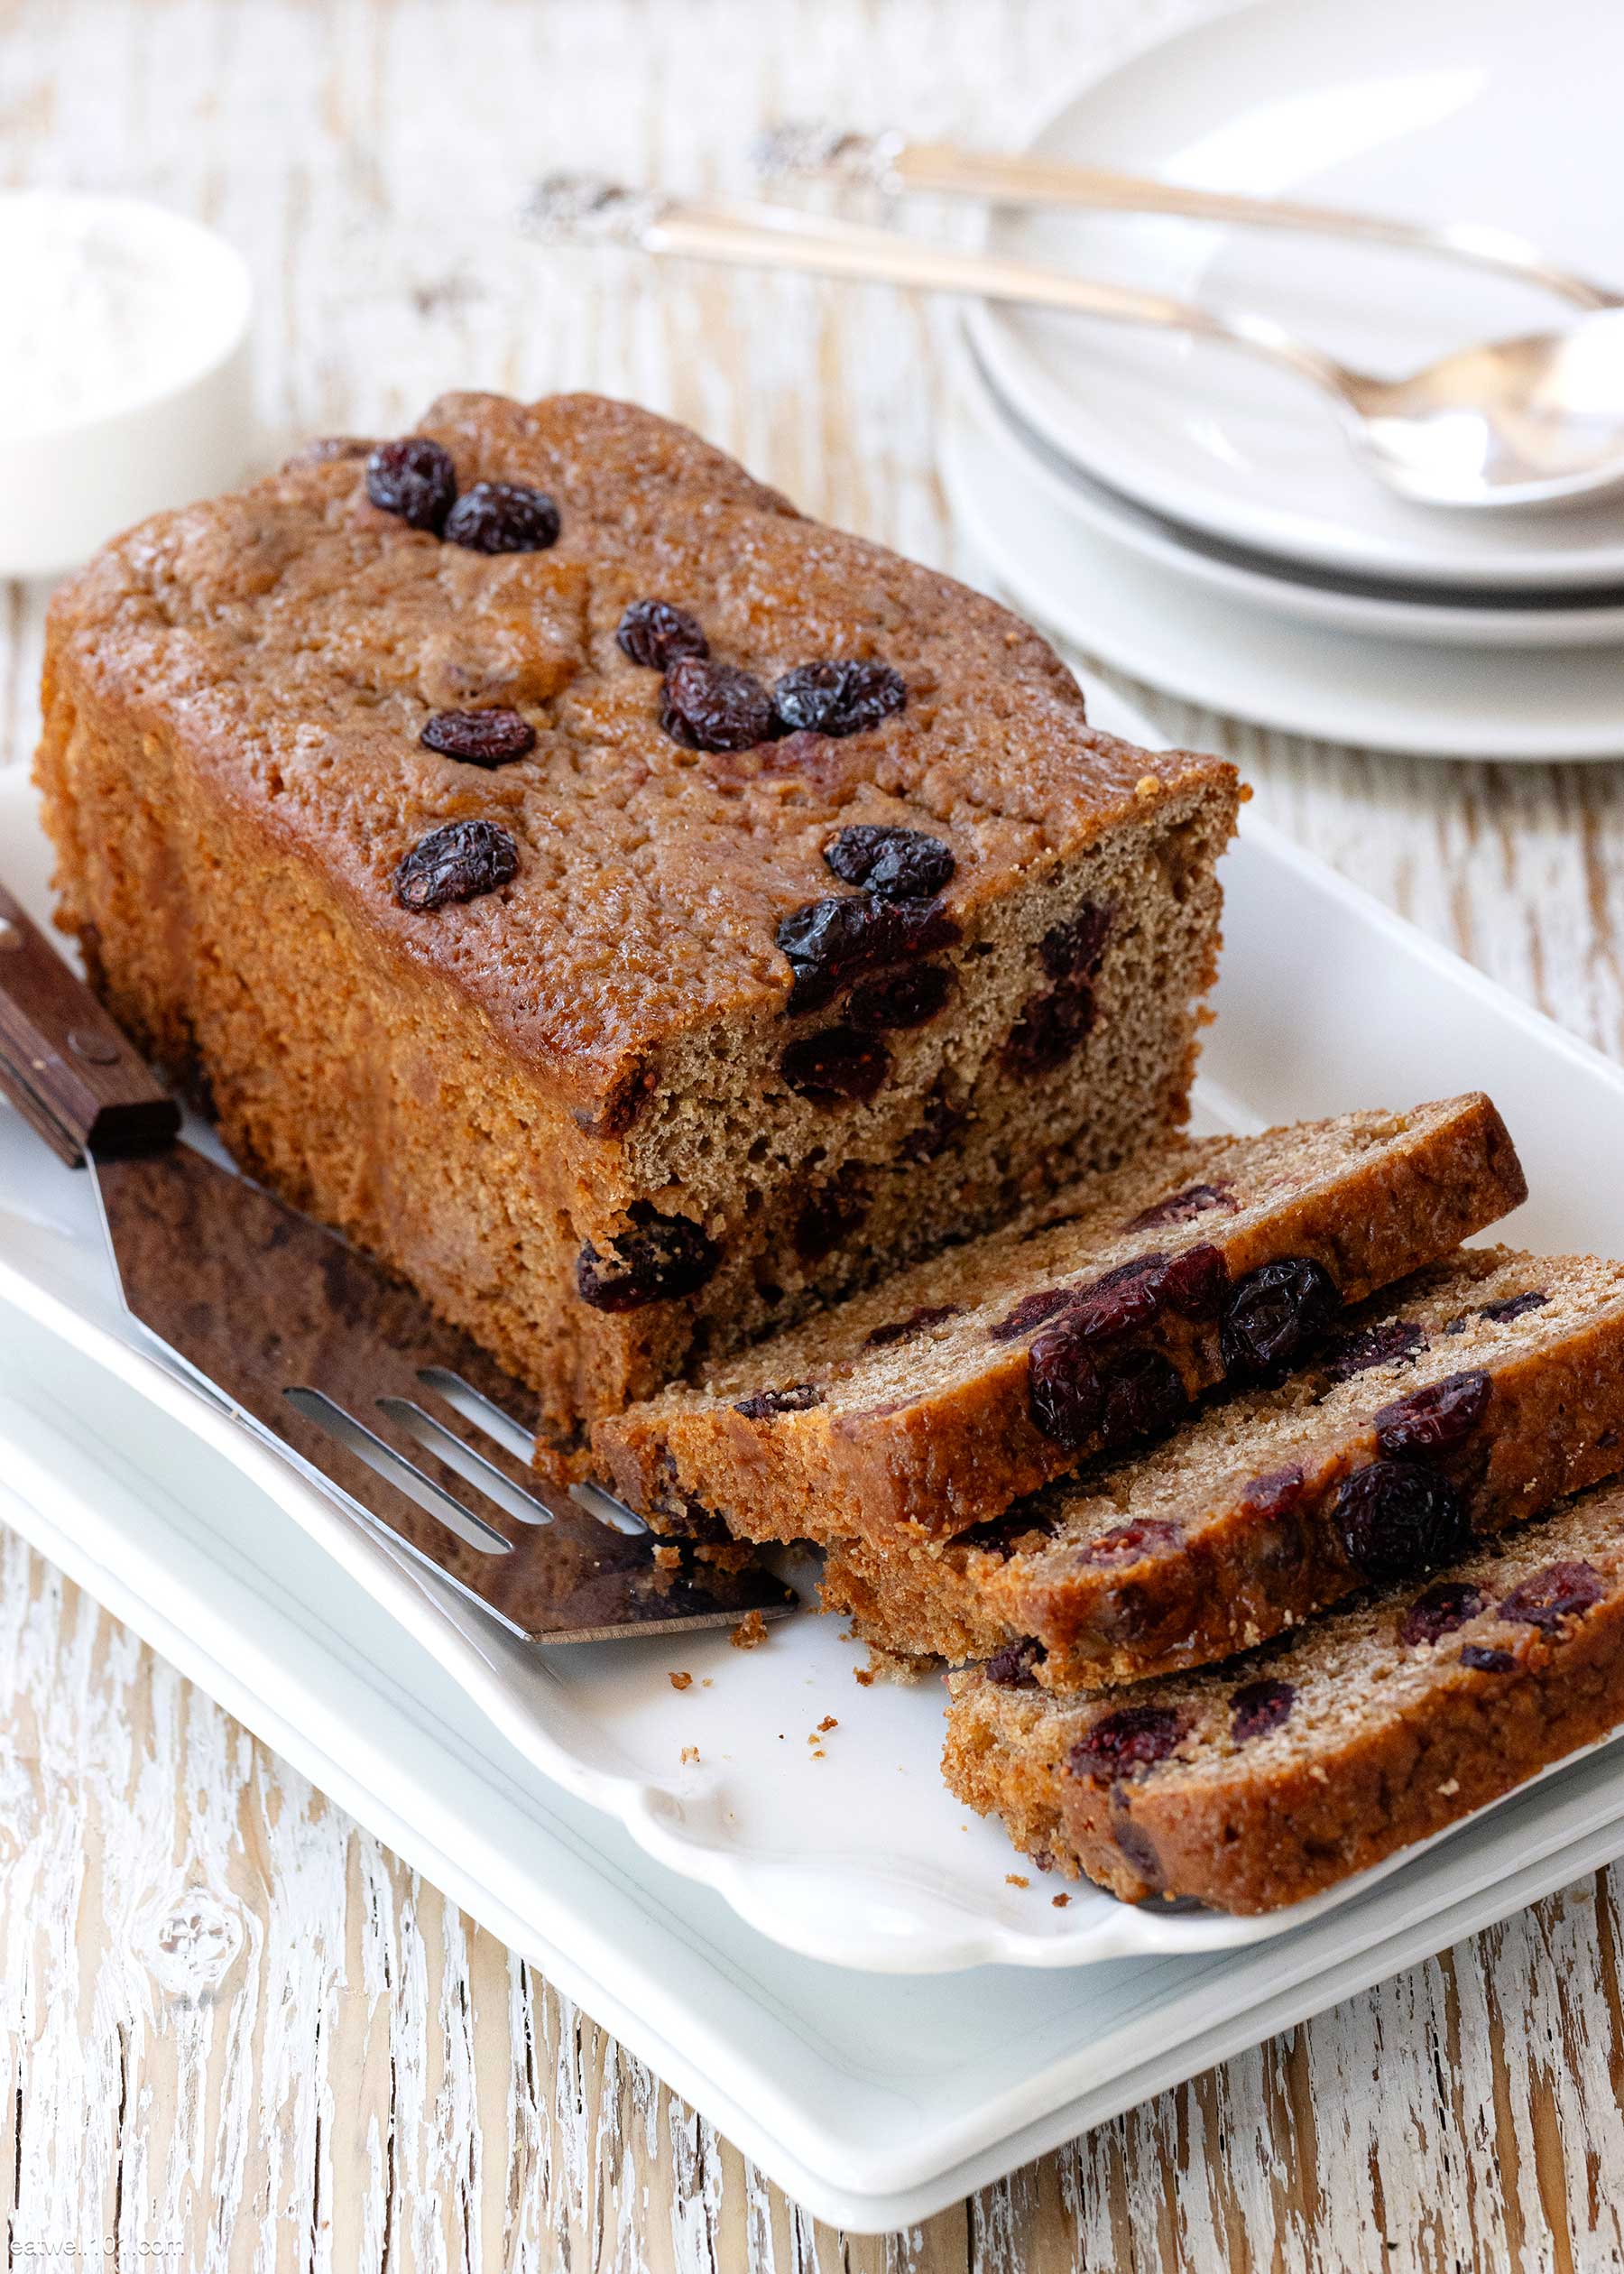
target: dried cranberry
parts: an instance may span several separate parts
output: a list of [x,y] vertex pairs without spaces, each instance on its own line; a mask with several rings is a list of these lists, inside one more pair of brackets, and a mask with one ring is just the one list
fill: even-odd
[[368,458],[365,478],[367,495],[373,504],[406,521],[411,527],[438,533],[457,497],[457,471],[448,451],[427,437],[410,436],[379,445]]
[[861,894],[830,896],[798,909],[780,921],[775,941],[790,964],[794,982],[787,1008],[790,1016],[800,1016],[823,1005],[845,984],[863,975],[955,943],[960,934],[956,922],[936,902],[890,902]]
[[1272,1521],[1288,1512],[1300,1501],[1306,1484],[1305,1473],[1300,1465],[1292,1465],[1256,1476],[1247,1483],[1241,1496],[1247,1509],[1265,1521]]
[[886,1323],[871,1331],[865,1338],[867,1347],[886,1347],[912,1337],[957,1315],[958,1307],[950,1304],[939,1306],[918,1306],[905,1318]]
[[1196,1184],[1144,1209],[1124,1227],[1130,1234],[1189,1220],[1203,1213],[1220,1207],[1233,1210],[1237,1205],[1230,1189],[1222,1184]]
[[1266,1380],[1284,1374],[1324,1331],[1337,1309],[1338,1299],[1333,1283],[1321,1264],[1304,1257],[1287,1257],[1260,1266],[1243,1277],[1235,1287],[1223,1314],[1221,1345],[1226,1369],[1233,1376]]
[[937,1160],[969,1123],[969,1114],[937,1093],[927,1098],[919,1123],[903,1138],[898,1149],[902,1158],[915,1164]]
[[446,756],[492,770],[525,756],[537,745],[536,729],[518,713],[503,707],[473,711],[450,710],[432,714],[420,735],[422,745]]
[[767,1419],[777,1415],[807,1410],[823,1403],[825,1393],[822,1389],[811,1382],[801,1382],[777,1389],[771,1389],[751,1394],[734,1403],[734,1410],[745,1418],[755,1419]]
[[1153,1284],[1158,1299],[1179,1315],[1193,1319],[1215,1317],[1222,1308],[1230,1286],[1227,1262],[1221,1250],[1205,1243],[1192,1246],[1170,1257],[1155,1274]]
[[1606,1588],[1601,1574],[1586,1559],[1561,1559],[1528,1576],[1498,1605],[1498,1615],[1507,1621],[1532,1625],[1546,1634],[1558,1633],[1565,1618],[1581,1616],[1602,1599]]
[[1132,1349],[1107,1360],[1098,1368],[1103,1402],[1097,1430],[1104,1447],[1115,1447],[1136,1439],[1164,1433],[1185,1415],[1189,1402],[1181,1377],[1167,1358],[1155,1350]]
[[448,541],[482,554],[529,553],[549,549],[558,540],[561,526],[558,508],[551,497],[531,486],[505,482],[478,482],[458,498],[445,520],[444,533]]
[[790,1041],[780,1057],[780,1071],[791,1090],[821,1104],[841,1099],[866,1102],[877,1095],[890,1069],[890,1054],[882,1041],[840,1024]]
[[1462,1646],[1458,1662],[1466,1669],[1495,1674],[1508,1674],[1516,1670],[1518,1662],[1513,1654],[1501,1649],[1471,1643]]
[[1095,1021],[1095,1002],[1091,985],[1079,976],[1029,998],[1004,1044],[1002,1057],[1009,1072],[1024,1080],[1041,1078],[1069,1061],[1086,1040]]
[[930,899],[942,891],[955,874],[956,864],[951,849],[940,840],[915,829],[884,825],[859,824],[844,827],[824,850],[825,864],[840,881],[887,899]]
[[616,642],[630,660],[640,666],[662,671],[679,659],[705,659],[709,653],[707,638],[697,620],[686,611],[662,600],[644,599],[632,603],[623,613],[616,632]]
[[1328,1354],[1325,1370],[1331,1382],[1343,1382],[1365,1371],[1410,1359],[1427,1345],[1425,1331],[1416,1323],[1398,1319],[1379,1321],[1370,1326],[1337,1337]]
[[1142,1826],[1136,1822],[1122,1801],[1121,1787],[1114,1789],[1112,1805],[1111,1834],[1121,1854],[1138,1873],[1148,1887],[1156,1888],[1163,1884],[1163,1868],[1155,1844]]
[[1131,1519],[1084,1543],[1081,1551],[1089,1562],[1121,1564],[1140,1560],[1149,1555],[1164,1552],[1176,1546],[1183,1537],[1180,1526],[1170,1520],[1152,1518]]
[[1068,1753],[1067,1765],[1073,1775],[1113,1781],[1167,1759],[1176,1749],[1186,1731],[1185,1716],[1176,1708],[1146,1705],[1121,1708],[1095,1723]]
[[946,967],[929,964],[880,975],[855,987],[845,1008],[848,1021],[864,1031],[910,1031],[928,1022],[943,1010],[952,988],[952,974]]
[[1035,1681],[1035,1668],[1047,1656],[1043,1645],[1036,1637],[1020,1637],[1002,1645],[986,1660],[985,1672],[987,1679],[998,1687],[1010,1688],[1031,1687]]
[[1528,1290],[1481,1307],[1478,1316],[1483,1319],[1494,1323],[1503,1323],[1512,1320],[1546,1306],[1551,1299],[1541,1290]]
[[1488,1373],[1475,1370],[1456,1373],[1379,1409],[1375,1417],[1379,1449],[1384,1456],[1393,1458],[1433,1458],[1448,1453],[1466,1439],[1480,1425],[1490,1403],[1491,1386]]
[[667,668],[662,683],[660,723],[666,735],[686,748],[714,753],[743,751],[767,741],[772,731],[770,699],[761,681],[738,667],[701,658],[682,658]]
[[862,1221],[870,1204],[866,1180],[855,1164],[847,1164],[830,1182],[810,1198],[797,1215],[792,1235],[797,1256],[804,1264],[822,1262]]
[[1409,1647],[1434,1643],[1481,1614],[1486,1600],[1478,1587],[1463,1582],[1439,1581],[1424,1591],[1411,1605],[1401,1624],[1398,1636],[1402,1643]]
[[1447,1479],[1414,1462],[1382,1458],[1350,1474],[1339,1487],[1332,1513],[1347,1559],[1364,1577],[1379,1580],[1394,1580],[1463,1550],[1471,1530],[1461,1497]]
[[1039,957],[1047,975],[1054,979],[1093,978],[1100,969],[1112,920],[1111,911],[1085,899],[1072,921],[1051,929],[1039,942]]
[[1237,1745],[1255,1740],[1280,1727],[1289,1716],[1296,1694],[1294,1685],[1277,1678],[1262,1678],[1241,1686],[1232,1695],[1231,1736]]
[[661,1216],[646,1202],[636,1202],[631,1209],[632,1226],[614,1235],[607,1259],[591,1243],[584,1244],[577,1263],[577,1284],[582,1299],[594,1308],[613,1313],[626,1312],[695,1292],[713,1276],[721,1253],[699,1224],[687,1217]]
[[415,911],[429,911],[448,903],[466,901],[500,887],[515,874],[519,865],[517,844],[505,829],[487,820],[477,818],[452,821],[427,834],[401,859],[393,877],[394,896],[400,904]]
[[1035,1425],[1042,1434],[1068,1450],[1078,1449],[1094,1437],[1104,1409],[1104,1391],[1097,1371],[1080,1337],[1070,1331],[1071,1313],[1066,1311],[1037,1336],[1030,1348],[1029,1365],[1029,1408]]
[[1158,1280],[1166,1258],[1158,1252],[1131,1260],[1074,1292],[1067,1323],[1073,1334],[1084,1341],[1112,1337],[1153,1322],[1160,1308]]
[[1021,1299],[1005,1317],[987,1329],[989,1338],[996,1342],[1014,1339],[1045,1324],[1066,1308],[1072,1299],[1072,1290],[1057,1287],[1036,1291]]
[[826,736],[844,737],[874,727],[906,706],[906,684],[893,669],[878,661],[827,660],[799,666],[782,676],[775,685],[771,701],[784,730],[809,732]]

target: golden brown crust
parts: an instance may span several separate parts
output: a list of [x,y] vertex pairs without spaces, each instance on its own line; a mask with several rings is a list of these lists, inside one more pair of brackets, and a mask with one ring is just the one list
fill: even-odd
[[1031,1640],[1030,1671],[1044,1689],[1085,1691],[1206,1665],[1268,1640],[1359,1589],[1365,1577],[1350,1559],[1337,1511],[1343,1480],[1383,1456],[1379,1419],[1389,1405],[1464,1373],[1483,1378],[1484,1404],[1461,1441],[1428,1463],[1453,1488],[1475,1535],[1488,1538],[1624,1467],[1624,1267],[1582,1257],[1542,1258],[1473,1249],[1405,1284],[1349,1322],[1355,1336],[1400,1323],[1417,1338],[1396,1361],[1337,1382],[1333,1346],[1282,1386],[1222,1403],[1155,1454],[1057,1486],[1010,1510],[989,1532],[928,1550],[850,1543],[827,1558],[822,1588],[826,1606],[853,1617],[859,1636],[885,1650],[932,1654],[961,1664]]
[[[978,1673],[956,1677],[944,1767],[951,1789],[975,1808],[1000,1814],[1018,1844],[1075,1876],[1080,1871],[1129,1901],[1186,1895],[1234,1912],[1257,1913],[1302,1900],[1453,1824],[1624,1722],[1624,1491],[1610,1484],[1521,1532],[1502,1554],[1477,1556],[1444,1576],[1480,1590],[1484,1608],[1433,1642],[1406,1640],[1404,1622],[1423,1586],[1416,1580],[1359,1608],[1334,1613],[1263,1657],[1175,1682],[1141,1685],[1110,1702],[1181,1717],[1185,1729],[1171,1757],[1112,1778],[1096,1770],[1101,1707],[999,1690]],[[1596,1597],[1564,1615],[1546,1609],[1536,1623],[1500,1609],[1519,1586],[1550,1596],[1549,1574],[1579,1566],[1593,1576]],[[1236,1692],[1264,1678],[1295,1690],[1286,1719],[1248,1742],[1232,1737]]]
[[[1006,892],[1016,871],[1068,857],[1178,791],[1234,781],[1226,763],[1186,753],[1146,753],[1090,728],[1075,683],[1041,637],[985,597],[857,538],[816,527],[688,430],[623,403],[570,395],[525,406],[493,395],[451,395],[431,407],[419,430],[451,448],[462,489],[483,478],[533,483],[558,499],[563,532],[550,550],[488,556],[442,541],[369,504],[363,460],[298,461],[235,495],[159,517],[118,541],[52,597],[50,675],[151,737],[169,738],[183,715],[182,763],[263,831],[268,846],[309,862],[395,962],[438,971],[572,1109],[598,1115],[648,1051],[715,1018],[780,1012],[790,975],[773,938],[780,919],[832,888],[821,855],[833,826],[890,819],[945,831],[958,860],[947,905],[962,920]],[[909,682],[909,706],[872,732],[789,756],[781,743],[721,756],[683,750],[657,724],[659,678],[621,654],[614,633],[628,603],[652,595],[697,608],[717,656],[771,679],[815,656],[882,654]],[[501,892],[423,918],[396,905],[390,883],[399,859],[430,826],[473,811],[500,820],[521,842],[520,874]],[[494,703],[519,708],[539,732],[531,756],[482,774],[419,744],[432,710]]]
[[[1186,753],[1147,755],[1088,728],[1075,686],[1041,639],[993,604],[863,541],[817,527],[685,430],[623,404],[569,395],[531,406],[475,395],[446,398],[423,424],[453,455],[458,478],[532,482],[558,499],[563,532],[550,550],[487,556],[414,529],[369,503],[360,454],[311,454],[241,494],[144,523],[60,590],[50,614],[40,775],[63,915],[121,1020],[213,1097],[228,1145],[281,1189],[383,1255],[541,1393],[544,1427],[562,1462],[585,1422],[659,1386],[698,1353],[732,1346],[1049,1186],[1066,1155],[1099,1166],[1185,1114],[1198,1003],[1214,972],[1219,903],[1213,872],[1239,795],[1232,767]],[[943,1013],[886,1040],[887,1079],[872,1100],[809,1097],[785,1077],[787,1043],[843,1017],[840,1003],[791,1021],[780,919],[836,888],[823,855],[835,830],[860,820],[924,828],[953,851]],[[881,656],[904,675],[908,704],[875,728],[841,739],[801,734],[721,756],[685,750],[659,726],[660,681],[615,643],[624,606],[654,596],[690,607],[719,658],[767,677],[823,655]],[[1042,941],[1097,891],[1124,908],[1098,975],[1098,1020],[1073,1058],[1026,1090],[1007,1077],[1003,1047],[1042,972]],[[397,903],[397,863],[432,827],[473,818],[509,831],[519,867],[497,891],[423,912]],[[589,1252],[617,1268],[651,1214],[706,1249],[706,1281],[611,1313],[583,1298],[578,1267]],[[434,711],[513,708],[536,734],[530,754],[488,772],[421,746]]]
[[[1019,1226],[910,1272],[813,1326],[752,1353],[698,1392],[679,1389],[599,1425],[592,1447],[614,1490],[632,1505],[677,1526],[694,1507],[720,1516],[731,1530],[752,1539],[867,1539],[881,1546],[900,1532],[945,1538],[1001,1514],[1015,1499],[1076,1466],[1099,1443],[1059,1444],[1036,1426],[1028,1399],[1032,1329],[1009,1341],[990,1337],[986,1324],[1054,1281],[1080,1286],[1126,1254],[1202,1245],[1219,1250],[1232,1282],[1269,1260],[1303,1255],[1323,1265],[1349,1303],[1444,1254],[1527,1197],[1521,1169],[1497,1109],[1481,1094],[1400,1115],[1361,1115],[1252,1140],[1210,1140],[1176,1147],[1051,1202],[1036,1222],[1078,1210],[1078,1226],[1030,1243]],[[1275,1179],[1248,1207],[1125,1235],[1123,1219],[1147,1198],[1203,1178],[1243,1184],[1254,1154],[1265,1158]],[[1191,1398],[1214,1385],[1225,1372],[1216,1316],[1194,1320],[1167,1309],[1132,1342],[1167,1356]],[[943,1323],[910,1375],[892,1379],[862,1345],[878,1321],[951,1303],[963,1315]],[[764,1414],[738,1410],[767,1384],[807,1382],[825,1393],[807,1408]],[[1315,1142],[1332,1158],[1313,1178],[1293,1181],[1276,1156]]]

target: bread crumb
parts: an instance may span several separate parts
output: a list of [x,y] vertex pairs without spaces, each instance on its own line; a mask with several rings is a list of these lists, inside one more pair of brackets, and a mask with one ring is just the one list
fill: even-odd
[[713,1686],[713,1682],[712,1678],[702,1678],[701,1687],[709,1687]]
[[930,1658],[892,1652],[877,1644],[871,1644],[869,1650],[869,1671],[871,1678],[879,1678],[904,1685],[912,1685],[923,1681],[935,1669],[937,1662]]
[[1006,1883],[1012,1886],[1022,1889],[1028,1889],[1030,1883],[1029,1878],[1018,1873],[1007,1873],[1006,1878]]
[[854,1679],[861,1686],[865,1687],[872,1686],[875,1678],[873,1672],[866,1667],[853,1668]]
[[697,1764],[701,1759],[697,1746],[689,1745],[681,1748],[680,1760],[685,1764]]
[[666,1544],[656,1546],[653,1550],[653,1559],[656,1565],[666,1569],[680,1569],[682,1563],[682,1551],[679,1546]]
[[670,1671],[667,1677],[673,1689],[681,1692],[691,1687],[694,1678],[690,1671]]
[[1444,1797],[1452,1797],[1458,1793],[1461,1789],[1459,1779],[1452,1777],[1437,1788],[1439,1794]]
[[1051,1899],[1052,1907],[1058,1909],[1068,1907],[1071,1900],[1069,1894],[1063,1892],[1057,1895]]
[[823,1748],[815,1746],[809,1757],[813,1761],[820,1761],[826,1759],[826,1754]]
[[837,1718],[826,1715],[817,1725],[818,1733],[826,1733],[838,1727]]
[[767,1638],[766,1623],[760,1610],[752,1610],[733,1630],[730,1636],[731,1645],[736,1649],[746,1650],[759,1647]]
[[1155,776],[1146,775],[1140,778],[1135,786],[1135,797],[1141,800],[1154,800],[1160,795],[1162,786]]

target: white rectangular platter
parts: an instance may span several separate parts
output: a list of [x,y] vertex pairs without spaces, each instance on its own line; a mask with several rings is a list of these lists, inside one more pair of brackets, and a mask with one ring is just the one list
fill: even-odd
[[[936,1779],[940,1703],[934,1690],[859,1689],[834,1622],[802,1619],[748,1658],[705,1638],[523,1657],[429,1600],[403,1569],[328,1513],[328,1531],[242,1456],[238,1431],[124,1337],[84,1190],[11,1120],[0,1124],[0,1436],[10,1521],[493,1929],[540,1964],[814,2210],[861,2229],[913,2220],[1042,2147],[1505,1912],[1624,1847],[1624,1761],[1615,1747],[1591,1755],[1333,1905],[1264,1924],[1132,1913],[1086,1892],[1056,1911],[1049,1884],[1009,1888],[1010,1852],[993,1828],[965,1820]],[[1624,1111],[1619,1073],[1260,829],[1231,858],[1225,975],[1204,1065],[1207,1119],[1237,1126],[1483,1085],[1495,1093],[1523,1150],[1536,1193],[1512,1235],[1619,1251],[1624,1224],[1610,1175]],[[31,817],[19,784],[0,789],[0,870],[21,887],[42,881]],[[897,1973],[979,1965],[934,1981],[864,1979],[817,1961],[832,1957]],[[816,1762],[805,1740],[825,1713],[839,1719]],[[678,1770],[682,1745],[699,1745],[700,1771]],[[680,1696],[665,1678],[680,1666],[697,1678]]]

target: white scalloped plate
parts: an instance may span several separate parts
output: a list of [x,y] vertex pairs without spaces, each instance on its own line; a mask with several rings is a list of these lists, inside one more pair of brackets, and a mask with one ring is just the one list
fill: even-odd
[[[939,1782],[940,1690],[854,1683],[861,1655],[834,1621],[808,1615],[776,1626],[765,1648],[741,1654],[720,1634],[536,1651],[514,1641],[406,1564],[150,1353],[119,1312],[87,1182],[62,1169],[13,1114],[0,1121],[0,1294],[189,1431],[292,1519],[398,1621],[536,1771],[620,1821],[648,1856],[721,1894],[743,1920],[789,1949],[849,1967],[918,1974],[992,1963],[1059,1968],[1135,1955],[1213,1953],[1289,1934],[1361,1900],[1389,1871],[1414,1883],[1416,1908],[1446,1900],[1458,1833],[1286,1914],[1252,1920],[1123,1907],[1085,1886],[1056,1909],[1057,1882],[1024,1872],[994,1826],[966,1816]],[[1231,862],[1225,974],[1203,1091],[1209,1123],[1241,1127],[1385,1097],[1407,1100],[1482,1083],[1495,1091],[1524,1147],[1539,1201],[1522,1213],[1530,1240],[1624,1248],[1610,1173],[1624,1077],[1266,832],[1253,830]],[[0,839],[7,880],[40,908],[46,857],[23,785],[0,785]],[[1515,1839],[1492,1813],[1472,1833],[1478,1883],[1528,1859],[1525,1798]],[[1604,1808],[1624,1808],[1624,1752],[1601,1785]]]

